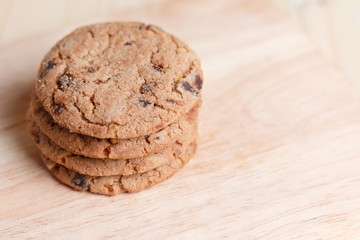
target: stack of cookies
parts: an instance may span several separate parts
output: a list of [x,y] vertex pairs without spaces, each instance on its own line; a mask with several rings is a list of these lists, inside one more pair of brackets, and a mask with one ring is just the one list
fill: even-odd
[[79,28],[61,40],[47,53],[40,66],[27,117],[29,121],[28,127],[43,161],[52,174],[63,183],[77,190],[87,190],[94,193],[112,195],[122,192],[135,192],[152,186],[170,177],[189,161],[196,151],[196,145],[198,112],[201,104],[202,72],[198,57],[184,42],[155,26],[134,22],[117,22],[91,25]]

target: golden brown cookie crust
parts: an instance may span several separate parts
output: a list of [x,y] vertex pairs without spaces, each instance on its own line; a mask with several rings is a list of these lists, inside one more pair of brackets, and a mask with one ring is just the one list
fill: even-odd
[[179,140],[160,152],[144,156],[144,157],[128,159],[107,159],[89,158],[79,155],[77,155],[63,149],[57,145],[40,130],[35,121],[30,121],[28,127],[29,131],[33,137],[34,142],[40,153],[55,162],[64,166],[69,169],[77,172],[83,174],[94,176],[128,175],[136,173],[141,173],[155,168],[170,161],[176,157],[193,141],[195,132],[189,132],[180,142]]
[[[31,105],[32,115],[37,124],[40,128],[42,132],[46,134],[50,139],[62,148],[72,153],[92,158],[103,158],[118,159],[137,158],[157,152],[161,151],[172,144],[177,141],[181,141],[184,137],[188,137],[189,133],[196,133],[198,112],[201,102],[174,122],[157,132],[148,135],[130,139],[100,139],[72,132],[55,123],[49,113],[45,110],[37,99],[34,93],[31,98]],[[30,115],[30,122],[32,118]]]
[[116,22],[91,25],[78,28],[58,42],[48,53],[44,58],[39,69],[36,84],[36,93],[44,107],[51,115],[56,123],[74,132],[99,138],[132,138],[146,135],[158,131],[194,107],[201,94],[203,76],[198,57],[184,42],[154,26],[136,22]]
[[68,169],[61,165],[54,162],[42,155],[41,158],[47,167],[55,177],[63,183],[79,191],[88,191],[99,194],[112,196],[122,192],[137,192],[150,187],[163,181],[164,181],[173,175],[186,164],[195,153],[196,151],[196,140],[183,152],[176,158],[152,170],[150,170],[144,173],[140,173],[124,176],[120,175],[114,176],[94,177],[78,173]]

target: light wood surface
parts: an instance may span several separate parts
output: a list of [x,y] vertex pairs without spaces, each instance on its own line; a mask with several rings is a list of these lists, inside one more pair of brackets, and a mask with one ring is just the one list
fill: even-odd
[[360,88],[360,72],[359,63],[360,49],[359,45],[360,39],[360,0],[271,0],[285,12],[288,13],[297,25],[303,30],[329,59],[343,70],[347,78],[354,82]]
[[[273,2],[283,13],[287,14],[300,29],[305,32],[326,57],[334,64],[341,68],[347,78],[354,82],[360,89],[360,69],[358,65],[360,53],[360,47],[358,43],[360,42],[360,0],[263,0]],[[23,0],[0,0],[0,45],[35,36],[44,32],[50,32],[68,25],[91,18],[101,18],[116,13],[121,15],[123,11],[136,8],[149,6],[155,3],[174,0],[78,0],[33,0],[29,1]]]
[[200,115],[200,142],[197,154],[188,165],[169,180],[148,190],[134,194],[121,194],[113,198],[74,191],[55,180],[42,165],[26,130],[24,117],[38,64],[45,53],[54,42],[75,26],[57,30],[52,33],[8,45],[0,49],[0,151],[0,239],[178,239],[360,239],[360,98],[353,86],[333,67],[325,59],[313,45],[271,6],[263,1],[245,1],[187,0],[163,4],[108,17],[113,20],[142,20],[160,25],[185,40],[199,55],[202,60],[205,76],[202,107]]
[[0,0],[0,44],[5,44],[10,42],[40,34],[46,31],[51,31],[81,20],[97,17],[101,17],[127,10],[150,5],[157,2],[162,2],[166,0],[163,0],[84,0],[31,0]]

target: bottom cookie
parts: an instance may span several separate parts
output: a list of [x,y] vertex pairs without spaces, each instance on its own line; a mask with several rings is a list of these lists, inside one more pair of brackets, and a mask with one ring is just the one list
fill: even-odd
[[197,144],[196,140],[190,144],[188,148],[181,153],[175,158],[167,163],[156,168],[143,173],[138,173],[130,175],[120,175],[96,177],[82,174],[76,172],[68,169],[63,166],[52,161],[48,158],[40,153],[42,160],[54,176],[63,183],[77,190],[82,191],[88,190],[93,193],[112,196],[122,192],[137,192],[150,187],[163,181],[164,181],[173,175],[186,164],[195,153],[196,152]]

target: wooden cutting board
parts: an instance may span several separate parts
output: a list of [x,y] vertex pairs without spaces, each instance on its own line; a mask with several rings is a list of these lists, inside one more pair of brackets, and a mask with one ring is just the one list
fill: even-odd
[[360,100],[358,92],[319,52],[304,35],[294,28],[289,21],[267,2],[259,0],[252,1],[178,0],[101,19],[92,19],[86,23],[107,20],[140,20],[157,24],[188,42],[201,58],[205,75],[205,80],[199,130],[200,142],[197,154],[188,165],[169,180],[143,192],[109,197],[74,191],[55,180],[42,165],[26,130],[24,117],[37,68],[42,57],[55,41],[81,23],[5,46],[0,49],[0,213],[0,239],[20,238],[41,239],[224,239],[360,239]]

